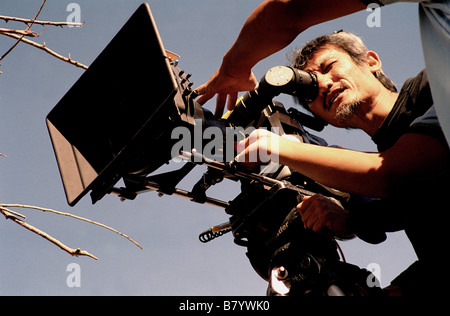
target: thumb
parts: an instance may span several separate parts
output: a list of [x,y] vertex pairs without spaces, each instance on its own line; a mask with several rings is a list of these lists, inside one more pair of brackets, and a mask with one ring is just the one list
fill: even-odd
[[308,200],[312,197],[310,196],[304,196],[302,200],[302,202],[297,205],[297,210],[302,216],[303,214],[309,206]]

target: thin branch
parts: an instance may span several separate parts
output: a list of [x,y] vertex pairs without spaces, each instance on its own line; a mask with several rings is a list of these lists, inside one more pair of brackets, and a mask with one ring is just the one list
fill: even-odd
[[[43,0],[43,1],[37,13],[32,21],[28,26],[27,30],[25,31],[29,31],[31,28],[35,20],[37,19],[41,12],[46,2],[46,0]],[[20,36],[17,41],[1,58],[0,56],[0,61],[4,59],[22,40],[24,37],[24,35]]]
[[61,55],[46,47],[46,44],[40,44],[27,39],[23,38],[23,36],[20,36],[6,32],[0,32],[0,34],[2,34],[19,40],[36,48],[40,49],[53,56],[63,61],[71,64],[77,67],[85,69],[88,69],[88,66],[85,65],[73,60],[69,57],[65,57]]
[[11,213],[7,211],[0,207],[0,212],[6,217],[4,218],[11,220],[21,226],[42,237],[47,240],[56,245],[60,248],[73,256],[87,256],[92,258],[98,261],[98,258],[86,251],[79,249],[81,248],[74,249],[67,246],[48,234],[37,228],[23,221],[15,216]]
[[39,37],[39,34],[35,32],[28,30],[17,30],[4,28],[0,28],[0,33],[6,33],[4,32],[15,34],[32,37]]
[[20,22],[27,24],[31,23],[39,25],[46,25],[63,27],[64,26],[68,26],[81,27],[85,22],[78,23],[72,22],[63,22],[45,21],[41,21],[29,19],[5,16],[0,15],[0,20],[3,20],[7,22],[9,21]]
[[3,210],[7,212],[11,213],[16,216],[21,217],[21,218],[26,219],[26,216],[19,213],[11,210],[7,208],[0,206],[0,210]]
[[142,246],[128,236],[110,227],[100,223],[81,217],[68,213],[61,212],[46,208],[43,208],[34,206],[15,204],[0,204],[0,207],[15,208],[23,208],[40,210],[40,211],[53,213],[59,215],[66,216],[90,223],[96,225],[114,232],[119,235],[127,239],[133,243],[140,248],[143,249]]

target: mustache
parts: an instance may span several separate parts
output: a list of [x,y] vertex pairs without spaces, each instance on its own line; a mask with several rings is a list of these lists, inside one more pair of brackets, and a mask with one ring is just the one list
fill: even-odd
[[[330,106],[327,104],[328,96],[331,92],[332,91],[340,90],[341,92],[344,90],[348,89],[349,87],[346,83],[342,82],[338,82],[332,87],[327,90],[328,91],[324,93],[323,98],[323,109],[328,111]],[[336,85],[338,86],[336,89]]]

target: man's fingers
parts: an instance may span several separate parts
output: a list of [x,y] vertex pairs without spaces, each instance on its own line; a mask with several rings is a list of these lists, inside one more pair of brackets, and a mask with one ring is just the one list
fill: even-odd
[[[213,97],[207,94],[203,94],[198,97],[196,101],[201,105],[203,105]],[[199,93],[197,89],[197,91],[200,95],[200,91]]]
[[226,104],[227,98],[227,94],[220,93],[217,95],[216,104],[215,116],[220,118],[223,114],[224,109]]
[[307,215],[302,217],[304,224],[305,228],[313,229],[314,231],[314,227],[315,227],[319,224],[318,221],[318,214],[315,212],[308,212],[304,214]]
[[305,227],[312,230],[316,232],[320,232],[323,228],[323,224],[320,217],[320,211],[317,207],[317,203],[315,203],[323,197],[319,194],[315,194],[317,195],[304,197],[302,203],[298,204],[297,208],[302,218]]
[[234,110],[235,106],[237,102],[238,97],[238,93],[233,93],[228,95],[228,105],[227,109],[230,111]]
[[[195,90],[199,95],[196,101],[201,105],[203,105],[213,98],[217,94],[215,114],[216,117],[222,117],[226,104],[229,111],[233,110],[236,104],[238,97],[238,92],[229,94],[225,92],[208,92],[208,87],[206,84],[199,87]],[[228,99],[228,104],[226,103]]]
[[301,215],[303,215],[309,207],[311,204],[311,202],[309,201],[311,197],[309,196],[305,196],[302,201],[302,202],[297,205],[297,209]]
[[238,162],[244,163],[257,162],[257,159],[252,159],[254,158],[252,154],[253,152],[257,152],[257,144],[255,143],[249,143],[249,138],[244,139],[246,140],[241,141],[238,145],[237,150],[241,152],[235,157],[235,161]]
[[304,197],[302,201],[302,202],[297,205],[297,210],[300,214],[302,218],[303,223],[305,228],[311,227],[309,225],[311,220],[311,216],[313,213],[311,206],[310,197]]

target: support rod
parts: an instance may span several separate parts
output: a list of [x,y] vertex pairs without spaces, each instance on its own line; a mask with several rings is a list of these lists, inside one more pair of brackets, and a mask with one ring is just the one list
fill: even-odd
[[[229,203],[224,201],[213,198],[207,197],[205,203],[211,205],[223,208],[227,208],[229,205]],[[180,189],[176,188],[174,191],[173,195],[175,195],[191,199],[191,200],[195,198],[194,194],[185,190]],[[153,190],[159,191],[160,187],[160,185],[159,184],[148,181],[146,181],[145,186],[147,188]]]

